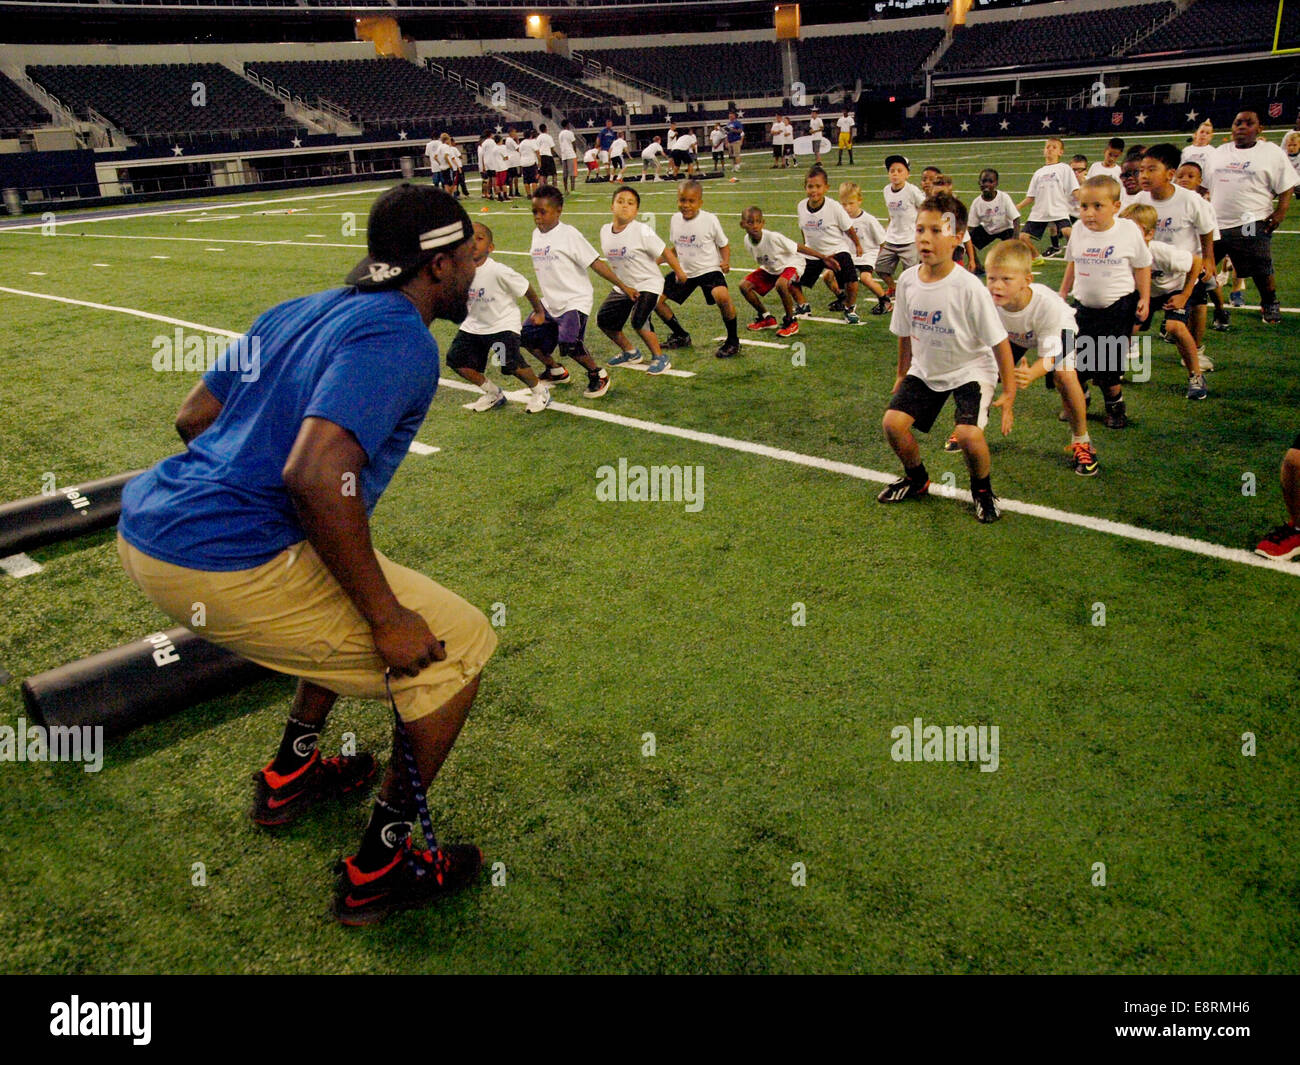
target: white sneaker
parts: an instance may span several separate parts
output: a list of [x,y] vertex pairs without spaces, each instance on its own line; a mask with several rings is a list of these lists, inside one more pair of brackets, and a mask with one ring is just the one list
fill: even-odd
[[528,413],[538,413],[548,408],[552,401],[551,393],[549,389],[544,388],[540,393],[531,393],[527,402],[525,409]]
[[494,394],[484,394],[476,401],[470,405],[470,409],[477,412],[484,412],[489,411],[508,402],[507,398],[504,391],[499,391]]
[[1205,353],[1203,346],[1198,349],[1198,360],[1201,373],[1213,372],[1215,368],[1214,362]]

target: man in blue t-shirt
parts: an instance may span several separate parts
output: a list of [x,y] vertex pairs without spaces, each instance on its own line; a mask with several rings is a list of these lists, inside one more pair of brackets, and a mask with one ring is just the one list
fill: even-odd
[[733,110],[729,112],[729,118],[724,128],[726,135],[726,152],[731,157],[733,173],[740,169],[740,155],[744,137],[744,129],[743,124],[739,119],[737,112]]
[[[450,195],[431,187],[403,184],[380,195],[369,214],[367,255],[348,276],[346,287],[291,300],[264,312],[203,377],[182,404],[175,425],[188,448],[131,481],[124,489],[117,549],[128,574],[153,602],[180,624],[250,660],[300,678],[291,713],[275,758],[255,775],[252,819],[265,827],[288,825],[321,799],[362,791],[377,770],[369,753],[323,759],[316,742],[338,694],[392,700],[400,720],[394,735],[394,758],[409,741],[423,789],[432,781],[464,723],[497,637],[481,612],[429,578],[390,561],[372,547],[369,517],[422,424],[438,383],[439,352],[427,326],[436,318],[462,321],[475,268],[469,217]],[[343,863],[333,907],[344,924],[372,924],[396,910],[426,904],[473,881],[483,858],[472,844],[416,850],[409,839],[417,803],[406,765],[390,766],[359,849]]]
[[606,119],[604,127],[598,133],[598,146],[601,153],[601,162],[605,164],[607,177],[612,177],[612,164],[609,153],[610,147],[618,138],[618,132],[613,128],[613,119]]

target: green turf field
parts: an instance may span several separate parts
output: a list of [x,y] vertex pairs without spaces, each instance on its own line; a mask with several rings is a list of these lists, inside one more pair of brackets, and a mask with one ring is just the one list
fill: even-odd
[[[556,410],[528,417],[517,404],[482,416],[461,408],[472,394],[441,388],[418,439],[442,450],[407,458],[374,515],[376,546],[505,618],[473,715],[429,799],[442,837],[476,841],[504,873],[438,908],[399,916],[373,931],[342,930],[327,916],[334,860],[351,851],[368,816],[365,803],[320,812],[276,838],[247,821],[251,773],[273,753],[292,694],[288,682],[269,682],[136,732],[112,745],[102,769],[0,762],[0,931],[8,970],[22,972],[787,972],[1293,972],[1300,968],[1300,753],[1295,728],[1299,576],[1013,510],[984,527],[960,499],[881,508],[867,477]],[[1054,392],[1021,392],[1011,437],[991,435],[994,490],[1009,499],[1242,551],[1283,518],[1276,468],[1300,425],[1300,238],[1287,231],[1275,239],[1285,323],[1267,329],[1253,310],[1234,313],[1231,334],[1208,333],[1210,400],[1191,405],[1174,348],[1155,342],[1152,380],[1126,388],[1132,428],[1112,433],[1092,416],[1102,473],[1079,479],[1066,464]],[[0,285],[240,331],[271,303],[336,284],[363,252],[365,212],[379,187],[346,186],[176,203],[182,213],[81,222],[0,234]],[[45,471],[67,485],[148,464],[178,449],[171,418],[198,375],[153,371],[154,338],[176,328],[164,321],[0,291],[0,501],[38,494]],[[898,467],[879,430],[897,359],[885,320],[805,322],[792,347],[746,347],[741,360],[715,360],[718,315],[697,297],[678,312],[696,340],[672,361],[697,376],[656,378],[620,369],[602,401],[558,387],[561,403],[893,474]],[[0,581],[0,724],[16,724],[21,678],[170,625],[121,573],[110,532],[32,553],[42,572]],[[776,173],[755,153],[735,184],[709,181],[704,200],[733,238],[733,269],[751,269],[736,217],[751,202],[790,235],[802,172]],[[915,166],[942,165],[967,199],[989,163],[1018,200],[1041,156],[1038,142],[909,145]],[[704,507],[598,502],[598,467],[619,462],[703,467]],[[928,724],[998,726],[999,766],[892,760],[891,730],[918,717]],[[332,752],[344,730],[386,757],[390,721],[380,706],[342,699],[322,744]],[[527,273],[528,211],[477,200],[506,263]],[[881,215],[885,145],[864,145],[831,179],[862,182],[868,211]],[[580,185],[564,216],[593,240],[608,217],[609,185]],[[961,458],[942,454],[946,413],[921,447],[933,478],[968,486]],[[676,201],[667,182],[641,190],[663,236]],[[591,323],[587,345],[602,360],[615,353]],[[1100,141],[1070,141],[1066,151],[1098,156]],[[1063,266],[1049,262],[1039,278],[1055,287]],[[455,329],[442,321],[434,331],[444,351]],[[191,885],[194,862],[207,867],[207,886]]]

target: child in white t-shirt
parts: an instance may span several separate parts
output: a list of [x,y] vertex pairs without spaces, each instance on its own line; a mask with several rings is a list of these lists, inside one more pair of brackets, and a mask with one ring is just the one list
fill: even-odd
[[[958,267],[952,255],[965,233],[966,209],[958,199],[944,194],[927,198],[918,210],[915,231],[920,264],[905,271],[898,282],[890,329],[898,338],[898,369],[890,404],[882,422],[886,439],[903,464],[905,475],[882,490],[877,501],[889,504],[927,495],[930,482],[912,428],[928,433],[950,395],[954,400],[957,442],[968,467],[977,520],[988,523],[1001,517],[990,479],[990,453],[983,431],[991,404],[1000,407],[1002,434],[1011,432],[1016,385],[1009,339],[989,293],[969,271]],[[1000,376],[1003,387],[1002,399],[992,400]]]
[[[884,160],[890,183],[884,188],[883,193],[889,220],[875,265],[875,274],[888,296],[894,274],[918,264],[915,241],[916,212],[925,198],[921,190],[909,182],[910,164],[905,156],[891,155]],[[874,309],[872,314],[884,314],[889,312],[891,305],[888,298]]]
[[[1003,325],[1008,330],[1018,389],[1026,389],[1036,380],[1046,377],[1061,397],[1063,409],[1071,429],[1071,463],[1075,473],[1081,476],[1094,476],[1098,469],[1097,455],[1087,427],[1084,395],[1077,376],[1074,347],[1077,326],[1074,312],[1058,294],[1046,286],[1034,283],[1031,265],[1033,253],[1020,241],[1005,241],[993,246],[986,259],[986,284]],[[1026,356],[1035,350],[1040,358],[1032,363]]]
[[[815,255],[812,249],[789,238],[774,230],[766,229],[763,213],[758,206],[750,206],[742,212],[740,223],[746,234],[743,244],[757,262],[757,268],[745,276],[740,285],[741,293],[757,313],[755,321],[746,327],[753,332],[774,327],[781,338],[798,334],[797,308],[805,298],[798,282],[805,265],[804,255]],[[775,287],[784,309],[784,318],[780,323],[766,311],[762,298]]]
[[632,300],[623,289],[612,288],[597,312],[597,325],[618,347],[619,353],[609,361],[610,366],[640,364],[643,357],[621,332],[630,315],[633,328],[644,340],[652,356],[647,372],[657,375],[669,369],[672,363],[663,352],[649,320],[663,291],[664,279],[658,268],[659,263],[667,263],[680,283],[687,280],[675,253],[655,232],[653,228],[636,219],[640,208],[640,194],[629,186],[615,192],[611,202],[612,222],[604,225],[600,233],[601,251],[610,267],[623,283],[638,293]]
[[[826,269],[839,284],[832,290],[836,298],[831,308],[840,310],[848,324],[859,325],[860,319],[856,312],[858,284],[858,270],[853,257],[863,257],[864,249],[855,227],[842,205],[827,198],[828,176],[823,167],[814,164],[809,170],[805,182],[806,197],[797,206],[798,223],[805,243],[813,254],[806,257],[805,269],[798,283],[807,295]],[[805,302],[797,313],[809,313],[811,308]]]
[[[850,220],[862,246],[861,254],[854,255],[853,263],[858,272],[858,281],[877,297],[879,308],[886,300],[885,288],[874,278],[874,266],[878,257],[880,247],[885,238],[885,229],[875,217],[863,209],[861,187],[855,182],[848,181],[840,183],[838,198]],[[837,286],[828,281],[828,285],[836,292]]]
[[611,181],[622,181],[625,164],[625,155],[628,151],[628,142],[620,135],[612,141],[608,150],[611,170]]
[[[1005,192],[999,190],[1000,173],[994,168],[986,168],[981,171],[979,179],[980,195],[970,204],[968,237],[974,248],[978,251],[997,241],[1018,240],[1020,233],[1020,213],[1011,197]],[[978,274],[978,256],[975,260]]]
[[532,306],[535,314],[543,313],[543,305],[534,289],[524,276],[489,257],[494,248],[492,231],[477,221],[474,225],[473,249],[476,271],[468,293],[468,312],[447,352],[447,365],[460,376],[481,389],[485,395],[470,405],[471,411],[484,412],[502,406],[508,401],[505,393],[485,376],[489,359],[506,373],[518,378],[532,391],[525,409],[530,413],[540,412],[551,404],[550,392],[523,360],[520,353],[521,318],[517,301],[523,295]]
[[1176,344],[1188,375],[1187,399],[1202,400],[1209,396],[1205,378],[1200,368],[1197,347],[1189,328],[1190,309],[1187,305],[1196,286],[1201,267],[1201,256],[1171,242],[1153,240],[1159,220],[1156,208],[1141,202],[1124,209],[1120,215],[1121,219],[1130,219],[1140,227],[1152,257],[1151,296],[1149,314],[1135,325],[1135,332],[1146,331],[1158,310],[1164,310],[1163,334]]
[[541,378],[549,384],[568,382],[570,375],[551,354],[558,344],[560,355],[579,363],[588,373],[587,398],[599,398],[608,391],[610,380],[607,370],[598,366],[584,345],[585,330],[595,294],[587,270],[595,273],[635,300],[638,293],[619,279],[577,228],[561,221],[565,197],[555,186],[544,186],[533,196],[532,209],[535,225],[529,252],[541,292],[543,311],[532,315],[522,328],[521,341],[524,347],[548,367]]
[[1103,393],[1106,407],[1105,425],[1111,429],[1124,429],[1128,423],[1120,376],[1128,366],[1133,324],[1149,315],[1152,258],[1140,228],[1129,219],[1118,218],[1120,186],[1110,177],[1087,178],[1079,194],[1081,224],[1073,231],[1065,251],[1066,269],[1059,293],[1063,299],[1072,294],[1076,302],[1076,365],[1081,384],[1095,379]]
[[672,332],[662,346],[669,349],[691,346],[691,338],[668,305],[669,300],[681,304],[698,288],[706,302],[717,306],[726,331],[726,338],[715,354],[718,359],[740,355],[735,309],[727,285],[726,274],[730,267],[730,241],[715,214],[702,210],[703,186],[698,180],[688,179],[678,185],[678,210],[672,217],[670,224],[670,239],[687,280],[681,282],[672,274],[665,277],[664,291],[655,310]]
[[1071,167],[1060,161],[1064,151],[1064,145],[1060,138],[1048,137],[1043,147],[1044,165],[1033,174],[1026,197],[1017,205],[1018,210],[1031,209],[1020,238],[1032,250],[1036,250],[1034,242],[1050,231],[1051,246],[1045,253],[1046,257],[1054,257],[1060,254],[1060,237],[1070,237],[1070,218],[1074,211],[1075,200],[1073,195],[1080,185]]

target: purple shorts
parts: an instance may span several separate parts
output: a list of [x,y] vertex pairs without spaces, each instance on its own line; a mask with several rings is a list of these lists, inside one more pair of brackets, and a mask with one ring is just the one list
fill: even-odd
[[588,315],[575,310],[570,310],[555,318],[547,311],[545,322],[539,326],[532,323],[530,315],[524,322],[521,333],[521,344],[529,350],[539,350],[548,356],[554,350],[557,344],[581,343],[584,338]]

